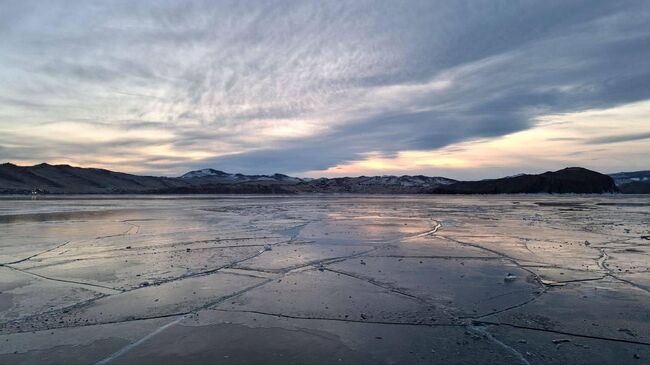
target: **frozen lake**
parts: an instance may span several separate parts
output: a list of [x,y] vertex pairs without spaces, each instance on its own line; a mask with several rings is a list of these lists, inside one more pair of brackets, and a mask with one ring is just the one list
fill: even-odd
[[405,363],[597,364],[650,363],[650,196],[385,196],[317,195],[309,196],[158,196],[0,197],[0,364],[65,364],[256,363]]

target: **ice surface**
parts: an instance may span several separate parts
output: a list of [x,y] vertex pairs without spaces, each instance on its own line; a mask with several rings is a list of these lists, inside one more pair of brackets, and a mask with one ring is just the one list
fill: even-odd
[[650,235],[650,198],[639,196],[410,196],[312,195],[306,196],[102,196],[29,198],[5,197],[0,200],[0,363],[186,363],[190,362],[221,363],[529,363],[533,364],[647,362],[650,358],[650,242],[642,237]]

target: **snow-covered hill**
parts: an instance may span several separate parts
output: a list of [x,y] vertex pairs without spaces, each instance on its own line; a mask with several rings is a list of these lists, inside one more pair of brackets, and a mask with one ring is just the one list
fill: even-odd
[[645,171],[627,172],[621,172],[608,175],[613,178],[616,184],[621,191],[625,193],[642,194],[646,194],[650,193],[650,169]]
[[199,170],[191,171],[179,177],[188,182],[202,184],[216,183],[223,184],[250,183],[259,183],[266,184],[270,183],[287,184],[296,184],[305,181],[304,179],[296,178],[281,174],[265,175],[246,175],[238,173],[234,174],[209,168]]
[[614,179],[617,185],[620,185],[628,183],[637,182],[645,182],[650,183],[650,170],[646,171],[626,172],[614,173],[609,175]]
[[232,175],[222,171],[213,169],[201,169],[203,170],[199,170],[191,171],[179,177],[182,179],[189,179],[196,178],[211,177],[215,176],[216,177],[227,177]]
[[267,186],[272,185],[277,185],[294,192],[343,192],[366,193],[419,193],[428,191],[439,186],[454,183],[455,180],[442,177],[414,176],[370,176],[335,178],[322,178],[314,179],[293,177],[282,174],[264,175],[255,175],[233,174],[213,169],[203,169],[185,173],[180,178],[195,185],[222,184],[255,184]]

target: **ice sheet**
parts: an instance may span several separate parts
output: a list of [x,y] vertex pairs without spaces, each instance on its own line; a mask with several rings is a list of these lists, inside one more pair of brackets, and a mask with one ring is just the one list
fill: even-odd
[[563,196],[541,195],[501,196],[411,196],[311,195],[299,196],[102,196],[0,199],[0,363],[114,362],[119,363],[201,362],[242,363],[259,360],[292,363],[540,363],[610,363],[625,359],[642,363],[650,360],[650,239],[650,198],[639,196]]

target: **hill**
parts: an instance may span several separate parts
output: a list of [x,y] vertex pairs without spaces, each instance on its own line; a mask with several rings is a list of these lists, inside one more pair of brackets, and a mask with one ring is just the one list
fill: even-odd
[[650,171],[638,171],[634,172],[621,172],[608,175],[613,178],[620,191],[624,193],[635,194],[650,194]]
[[0,193],[29,193],[33,192],[48,193],[73,193],[77,194],[122,193],[142,193],[157,190],[163,190],[188,185],[181,180],[173,178],[146,176],[142,176],[116,172],[103,169],[74,167],[67,165],[52,165],[45,163],[32,166],[18,166],[10,163],[0,164]]
[[445,186],[436,188],[433,192],[451,194],[508,194],[531,193],[609,193],[618,191],[613,179],[606,175],[580,167],[570,167],[554,172],[547,172],[536,175],[525,174],[497,179],[458,182]]
[[[74,167],[67,165],[52,165],[44,163],[32,166],[18,166],[10,163],[0,164],[0,194],[208,194],[232,194],[343,193],[376,194],[497,194],[522,193],[601,193],[616,192],[647,193],[650,180],[640,173],[622,173],[609,176],[579,167],[566,168],[562,170],[535,175],[525,174],[497,179],[474,181],[458,181],[444,177],[412,176],[369,176],[313,179],[293,177],[281,174],[265,175],[254,175],[234,174],[212,169],[191,171],[179,177],[142,176],[111,171],[103,169]],[[618,188],[614,181],[620,181]]]

